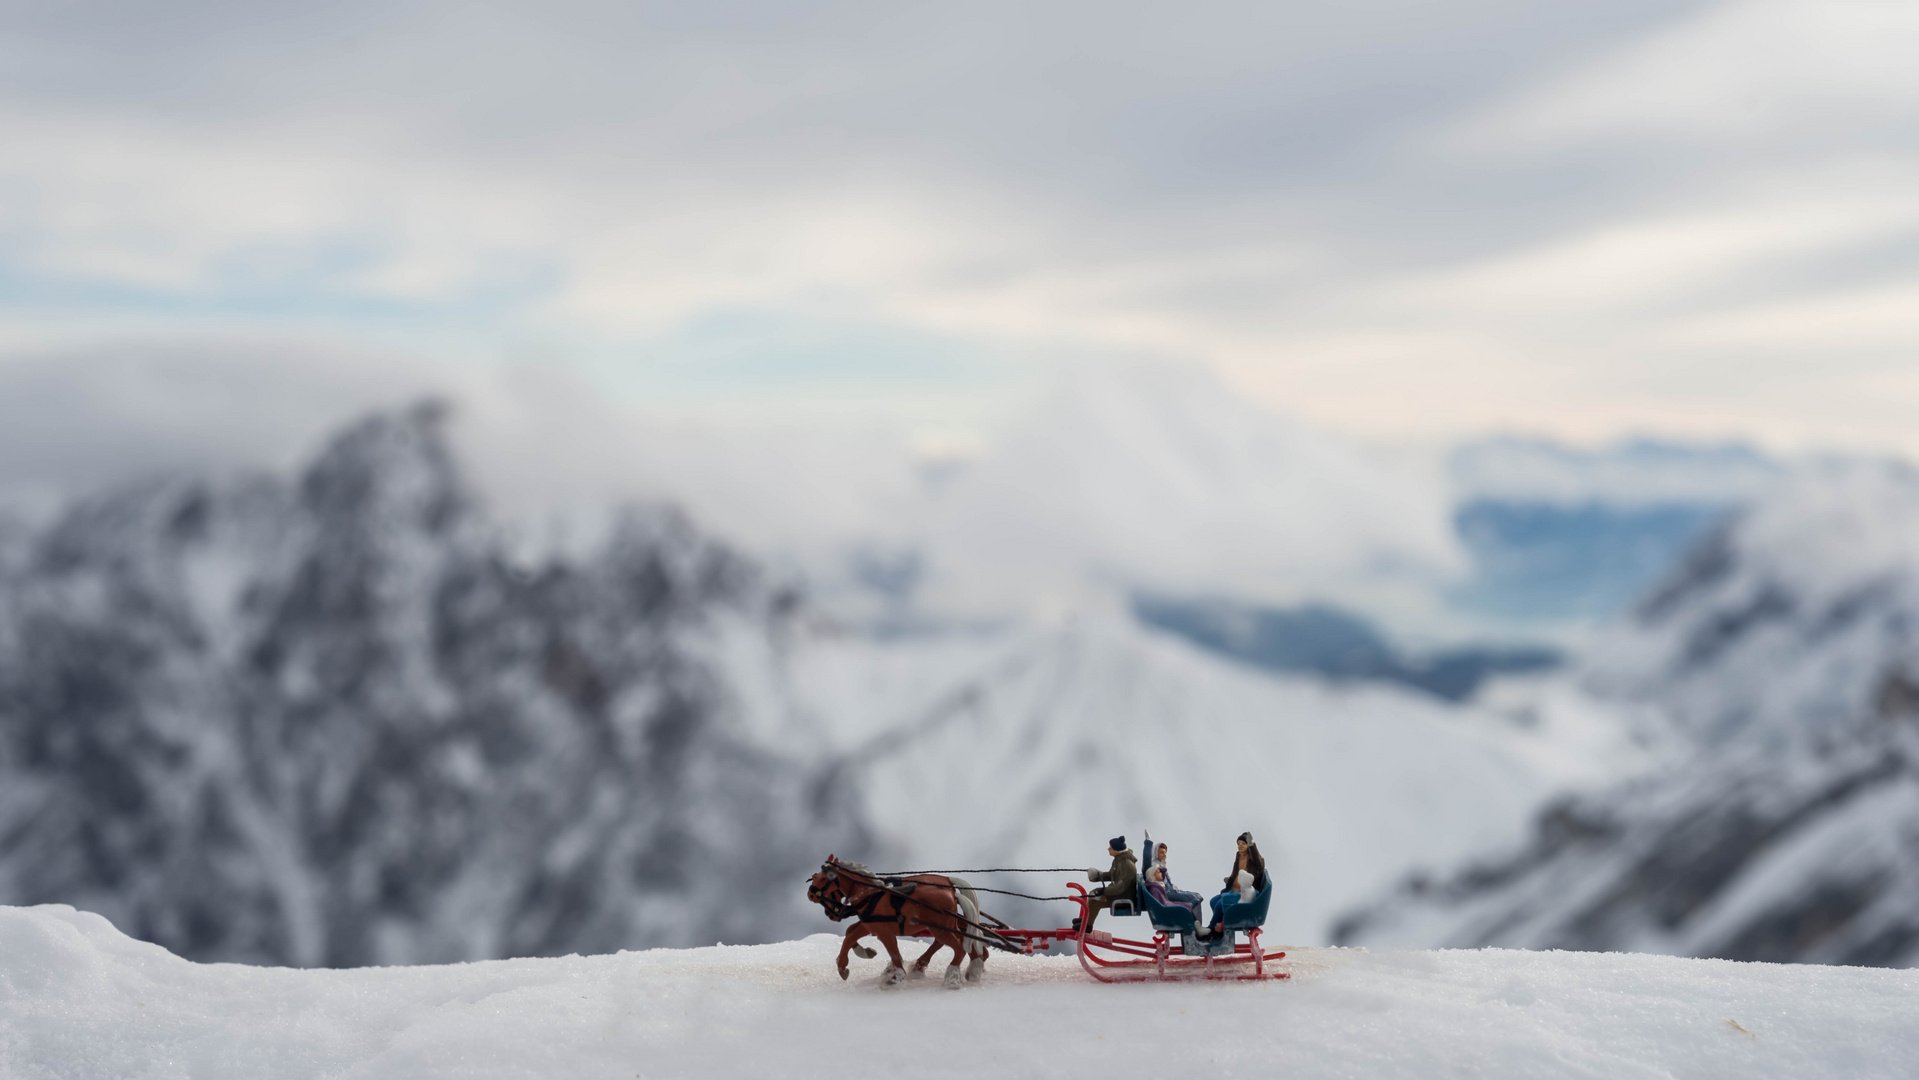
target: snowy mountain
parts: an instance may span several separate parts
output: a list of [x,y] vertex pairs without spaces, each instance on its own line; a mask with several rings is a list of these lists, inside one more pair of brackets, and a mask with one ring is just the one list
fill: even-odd
[[0,901],[78,903],[193,958],[339,966],[778,938],[821,924],[790,880],[830,850],[949,867],[1087,864],[1108,836],[1153,828],[1191,888],[1206,888],[1239,830],[1253,829],[1283,883],[1273,924],[1304,941],[1323,937],[1330,917],[1419,864],[1514,841],[1532,808],[1567,785],[1609,780],[1637,761],[1605,721],[1561,720],[1532,727],[1402,690],[1259,673],[1140,626],[1124,611],[979,631],[893,636],[847,632],[670,510],[627,513],[595,545],[534,556],[492,522],[455,469],[435,409],[372,417],[340,434],[298,477],[150,480],[77,503],[47,526],[12,535],[0,564]]
[[1463,1074],[1499,1080],[1735,1076],[1905,1078],[1919,1054],[1919,1029],[1911,1019],[1919,972],[1731,963],[1650,956],[1502,951],[1370,953],[1360,950],[1289,949],[1290,982],[1107,987],[1090,982],[1072,956],[992,957],[983,983],[953,993],[931,978],[884,991],[876,985],[877,961],[855,961],[850,982],[832,974],[837,939],[824,935],[778,944],[331,972],[194,964],[122,935],[99,917],[62,907],[0,908],[0,1074],[21,1079],[169,1075],[218,1080],[457,1076],[479,1080],[589,1076],[729,1080],[760,1076],[824,1080],[910,1068],[933,1076],[1212,1075],[1395,1080]]
[[1504,857],[1474,864],[1442,880],[1413,879],[1392,897],[1345,920],[1342,940],[1639,950],[1744,959],[1890,965],[1919,962],[1919,586],[1919,476],[1897,466],[1830,466],[1799,477],[1712,536],[1593,656],[1583,678],[1590,690],[1642,716],[1642,735],[1669,745],[1670,765],[1611,790],[1564,801],[1539,818],[1531,843]]
[[[1006,635],[879,642],[857,638],[816,641],[795,657],[793,688],[803,709],[834,724],[844,757],[839,777],[860,794],[867,821],[920,868],[1082,867],[1099,861],[1106,838],[1122,832],[1136,845],[1144,828],[1169,845],[1175,877],[1186,888],[1210,892],[1223,876],[1239,831],[1252,830],[1278,882],[1269,927],[1288,940],[1323,941],[1332,916],[1425,861],[1459,858],[1493,844],[1517,842],[1533,808],[1568,785],[1609,780],[1637,762],[1614,728],[1566,720],[1525,730],[1494,714],[1453,706],[1404,689],[1281,677],[1250,670],[1121,618],[1086,618]],[[1005,879],[1001,887],[1058,895],[1068,874]],[[998,898],[988,909],[1004,914],[1019,905]]]
[[806,917],[785,883],[827,849],[859,849],[863,833],[853,812],[807,767],[766,748],[743,718],[741,666],[769,663],[783,646],[793,600],[673,512],[629,513],[587,559],[516,560],[463,486],[443,444],[438,410],[425,407],[363,421],[337,437],[296,479],[152,480],[82,502],[19,547],[0,580],[0,898],[19,904],[58,899],[104,913],[131,932],[195,958],[309,965],[351,965],[604,950],[651,943],[782,938]]

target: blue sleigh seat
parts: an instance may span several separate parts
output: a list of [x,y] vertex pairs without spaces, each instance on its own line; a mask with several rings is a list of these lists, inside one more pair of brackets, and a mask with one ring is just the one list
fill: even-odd
[[[1169,933],[1192,934],[1196,929],[1194,911],[1183,905],[1160,903],[1142,883],[1138,891],[1138,912],[1148,915],[1155,930]],[[1244,931],[1262,928],[1267,918],[1272,896],[1273,878],[1268,873],[1265,883],[1251,901],[1239,901],[1227,907],[1224,913],[1224,930],[1229,931]],[[1201,908],[1201,917],[1210,917],[1210,903]]]
[[1155,930],[1166,932],[1191,933],[1195,922],[1193,910],[1183,905],[1162,903],[1153,897],[1143,882],[1139,890],[1141,910],[1148,915]]
[[[1154,929],[1161,932],[1193,935],[1196,930],[1196,913],[1185,905],[1160,903],[1147,888],[1146,875],[1151,870],[1150,855],[1148,865],[1142,869],[1136,888],[1136,898],[1131,904],[1119,899],[1109,908],[1109,914],[1119,916],[1147,914]],[[1273,888],[1273,876],[1268,873],[1264,884],[1252,900],[1236,902],[1225,909],[1223,938],[1229,942],[1235,938],[1231,931],[1245,931],[1262,928],[1267,917]],[[1210,919],[1210,900],[1203,900],[1197,918]],[[1149,834],[1144,840],[1145,849],[1150,853],[1153,849],[1153,842]]]
[[1226,908],[1224,914],[1224,927],[1228,930],[1249,930],[1261,928],[1267,917],[1273,886],[1273,876],[1268,872],[1265,883],[1252,900],[1238,902]]
[[[1155,930],[1171,933],[1192,933],[1196,928],[1194,911],[1184,905],[1160,903],[1142,882],[1138,889],[1138,911],[1148,915]],[[1265,883],[1252,900],[1237,902],[1225,909],[1224,927],[1226,931],[1261,929],[1267,917],[1273,889],[1272,875],[1267,874]],[[1202,904],[1201,917],[1210,917],[1210,904]]]

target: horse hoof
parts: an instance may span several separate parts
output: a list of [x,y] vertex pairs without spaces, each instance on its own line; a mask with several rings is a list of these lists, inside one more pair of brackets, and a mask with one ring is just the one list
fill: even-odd
[[977,983],[982,979],[985,967],[984,958],[974,957],[967,965],[965,976],[966,981]]
[[882,980],[882,986],[896,986],[904,982],[907,976],[904,969],[894,965],[888,969]]
[[926,974],[926,969],[922,967],[914,967],[907,972],[907,978],[913,980],[919,980],[925,978]]
[[877,953],[874,949],[863,946],[855,946],[853,950],[853,954],[863,959],[871,959],[876,957]]
[[839,977],[844,981],[849,978],[849,970],[845,968],[840,968],[838,971]]
[[944,988],[959,990],[964,984],[959,965],[954,965],[948,968],[943,980]]

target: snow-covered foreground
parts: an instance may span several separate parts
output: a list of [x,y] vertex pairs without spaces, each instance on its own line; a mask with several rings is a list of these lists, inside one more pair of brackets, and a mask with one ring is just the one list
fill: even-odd
[[1919,1055],[1919,971],[1762,965],[1623,954],[1540,953],[1494,950],[1371,954],[1355,950],[1300,950],[1291,983],[1106,986],[1089,982],[1073,957],[993,958],[985,984],[951,993],[932,978],[889,991],[874,985],[880,962],[858,960],[850,983],[831,972],[836,939],[823,935],[784,944],[381,969],[301,970],[194,964],[120,934],[97,915],[54,906],[0,909],[0,1076],[15,1077],[538,1077],[573,1078],[892,1075],[1426,1077],[1459,1073],[1498,1077],[1908,1076]]

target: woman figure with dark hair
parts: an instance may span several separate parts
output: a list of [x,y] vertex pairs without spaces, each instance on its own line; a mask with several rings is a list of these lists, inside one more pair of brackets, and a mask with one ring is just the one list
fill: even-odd
[[1243,832],[1237,839],[1237,851],[1232,869],[1225,878],[1223,891],[1209,901],[1214,912],[1209,935],[1216,936],[1222,933],[1226,909],[1238,903],[1251,902],[1267,884],[1265,865],[1250,832]]

